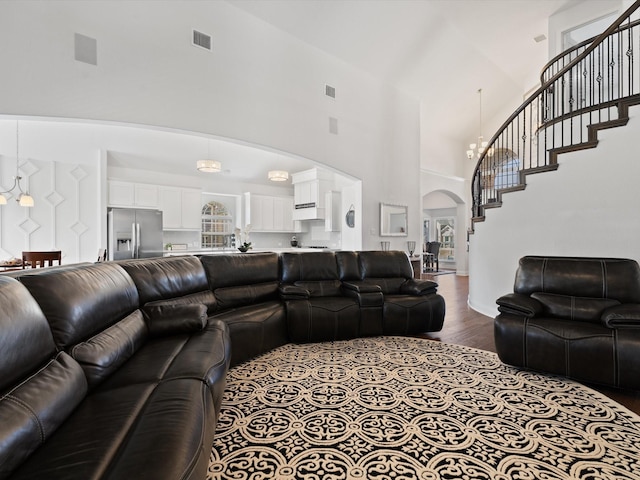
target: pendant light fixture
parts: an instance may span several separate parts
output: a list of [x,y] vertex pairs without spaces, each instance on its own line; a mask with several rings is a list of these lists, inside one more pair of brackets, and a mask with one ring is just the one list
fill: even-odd
[[273,170],[268,172],[268,178],[270,181],[279,182],[287,181],[289,177],[289,175],[287,171],[279,170]]
[[210,157],[210,142],[208,139],[208,151],[206,160],[197,160],[197,170],[202,172],[209,173],[217,173],[221,171],[221,164],[219,161],[211,160]]
[[[483,140],[482,129],[482,89],[480,88],[477,92],[479,96],[479,135],[476,143],[469,144],[469,150],[466,152],[468,159],[479,158],[488,146],[488,142]],[[493,155],[493,149],[489,149],[488,155]]]
[[20,182],[22,178],[19,174],[19,166],[20,162],[19,157],[19,122],[16,120],[16,174],[13,178],[14,182],[11,188],[5,191],[0,191],[0,205],[7,205],[7,200],[4,194],[6,193],[10,193],[17,188],[19,193],[16,199],[20,206],[27,207],[34,207],[34,199],[28,192],[22,189]]

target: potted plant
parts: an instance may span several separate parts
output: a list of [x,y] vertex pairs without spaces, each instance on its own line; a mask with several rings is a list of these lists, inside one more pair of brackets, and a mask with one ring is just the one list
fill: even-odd
[[240,242],[237,247],[240,252],[244,253],[248,251],[248,250],[252,248],[252,244],[249,240],[249,233],[252,225],[246,225],[244,229],[242,230],[238,228],[235,229],[235,238]]

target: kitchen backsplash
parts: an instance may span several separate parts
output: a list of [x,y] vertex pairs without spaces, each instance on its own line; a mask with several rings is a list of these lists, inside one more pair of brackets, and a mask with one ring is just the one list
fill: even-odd
[[201,245],[200,232],[194,231],[163,231],[163,243],[166,247],[167,244],[186,244],[188,249],[199,248]]
[[[291,234],[289,233],[250,233],[250,240],[254,248],[283,248],[290,247],[292,236],[295,235],[299,246],[303,247],[320,246],[335,249],[341,247],[341,239],[340,232],[325,232],[323,222],[312,222],[317,224],[309,226],[309,232]],[[172,244],[186,245],[188,249],[196,249],[201,247],[200,232],[190,231],[164,231],[163,236],[163,245]]]

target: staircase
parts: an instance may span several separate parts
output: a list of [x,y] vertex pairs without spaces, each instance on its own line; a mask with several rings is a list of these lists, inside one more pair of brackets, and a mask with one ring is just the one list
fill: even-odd
[[599,130],[627,125],[629,106],[640,104],[640,21],[637,14],[640,4],[638,0],[629,8],[601,35],[580,44],[556,57],[544,67],[541,77],[541,85],[509,118],[492,138],[477,163],[472,179],[472,232],[476,222],[485,221],[485,209],[501,207],[504,194],[525,189],[527,175],[551,171],[558,169],[557,158],[559,154],[597,147]]

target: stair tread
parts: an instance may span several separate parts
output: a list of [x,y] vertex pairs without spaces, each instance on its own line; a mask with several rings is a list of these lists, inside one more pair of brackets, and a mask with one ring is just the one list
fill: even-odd
[[503,188],[497,189],[498,194],[500,195],[504,193],[506,193],[525,190],[523,189],[527,188],[525,184],[517,184],[517,185],[510,187]]
[[530,168],[522,170],[522,171],[525,175],[530,174],[554,171],[558,169],[558,165],[559,164],[555,163],[553,164],[535,167]]

